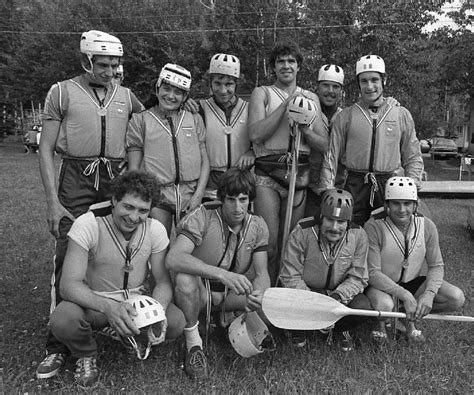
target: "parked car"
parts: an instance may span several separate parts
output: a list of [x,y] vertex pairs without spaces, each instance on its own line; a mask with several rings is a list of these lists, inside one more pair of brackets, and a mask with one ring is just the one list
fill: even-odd
[[429,141],[425,139],[421,139],[423,140],[420,140],[420,145],[422,154],[423,153],[428,153],[430,151],[431,145]]
[[448,138],[442,137],[433,137],[432,141],[431,152],[433,158],[443,158],[456,157],[458,154],[458,149],[456,144],[454,140]]

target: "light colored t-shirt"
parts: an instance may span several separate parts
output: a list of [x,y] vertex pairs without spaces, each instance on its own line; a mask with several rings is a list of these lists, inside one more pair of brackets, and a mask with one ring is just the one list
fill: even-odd
[[128,247],[131,252],[131,264],[133,268],[129,273],[128,288],[136,288],[141,286],[145,279],[148,269],[148,262],[151,256],[165,250],[170,243],[165,228],[159,221],[149,218],[138,226],[130,241],[126,241],[123,235],[117,228],[110,214],[104,217],[96,217],[93,212],[88,212],[75,220],[67,236],[89,253],[88,266],[86,276],[86,282],[93,291],[108,292],[120,291],[123,287],[125,259]]

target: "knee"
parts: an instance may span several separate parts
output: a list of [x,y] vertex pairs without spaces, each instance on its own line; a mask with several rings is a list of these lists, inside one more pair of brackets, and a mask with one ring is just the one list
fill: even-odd
[[175,339],[180,336],[183,332],[184,328],[186,325],[186,321],[183,312],[173,304],[170,304],[166,312],[168,328],[167,327],[166,338],[169,339]]
[[195,295],[199,290],[199,284],[200,278],[196,276],[185,273],[177,273],[175,277],[175,292],[181,296],[195,297]]
[[369,298],[369,303],[370,301],[372,307],[376,310],[383,311],[392,311],[394,308],[394,303],[393,298],[388,294],[380,291],[375,295],[370,295]]
[[51,331],[54,335],[54,336],[60,340],[67,337],[67,333],[69,333],[79,327],[81,319],[83,316],[84,310],[79,306],[73,303],[65,301],[62,301],[57,307],[54,311],[50,318],[50,325]]
[[462,290],[456,287],[455,287],[448,300],[448,307],[450,311],[456,311],[461,309],[465,302],[465,296]]

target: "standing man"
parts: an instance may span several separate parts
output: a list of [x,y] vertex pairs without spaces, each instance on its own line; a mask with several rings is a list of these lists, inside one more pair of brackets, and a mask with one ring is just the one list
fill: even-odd
[[[344,73],[342,68],[333,64],[326,64],[319,69],[316,93],[320,101],[322,114],[321,115],[328,141],[331,130],[332,123],[338,113],[343,110],[339,106],[343,95]],[[319,218],[321,199],[317,192],[322,162],[328,147],[328,143],[323,150],[319,149],[312,149],[310,153],[309,160],[311,168],[310,175],[310,183],[307,191],[307,195],[305,211],[305,216],[312,216]],[[345,168],[339,164],[335,184],[335,188],[342,188],[344,184],[345,174]]]
[[168,269],[176,273],[175,284],[175,298],[177,306],[183,311],[186,319],[186,326],[184,330],[187,352],[184,368],[187,375],[192,378],[203,378],[208,376],[207,361],[203,351],[203,343],[198,330],[198,319],[200,311],[205,308],[220,311],[224,317],[226,311],[238,314],[248,311],[260,311],[263,291],[271,285],[267,269],[268,228],[263,219],[248,212],[249,203],[255,198],[255,180],[248,170],[232,168],[220,176],[217,193],[220,204],[214,208],[204,205],[188,214],[178,225],[176,242],[171,248],[166,260]]
[[91,211],[79,217],[72,226],[68,234],[69,242],[64,264],[60,287],[63,299],[51,315],[51,330],[69,349],[73,357],[77,358],[75,375],[76,383],[86,386],[92,385],[100,375],[97,365],[97,345],[92,331],[110,325],[122,339],[141,334],[136,319],[140,311],[132,306],[131,300],[145,292],[144,282],[149,272],[155,284],[151,294],[158,310],[152,304],[145,313],[152,315],[163,309],[166,317],[159,325],[145,326],[149,344],[160,344],[166,337],[174,339],[181,334],[184,326],[183,313],[171,302],[173,294],[171,280],[165,265],[165,256],[169,241],[165,228],[160,222],[148,217],[152,207],[159,198],[159,188],[157,180],[152,174],[140,171],[130,171],[116,178],[112,186],[111,208],[109,213]]
[[321,193],[334,187],[339,161],[348,171],[345,187],[355,197],[354,222],[363,225],[374,209],[383,206],[385,182],[402,168],[407,176],[412,177],[419,188],[421,181],[421,174],[423,170],[423,160],[412,117],[406,108],[390,104],[382,94],[386,81],[384,60],[376,55],[368,55],[360,58],[356,65],[356,75],[360,90],[360,98],[359,102],[341,111],[333,123],[329,147],[323,161],[318,191]]
[[[464,293],[457,287],[443,280],[444,274],[444,264],[440,249],[437,228],[431,220],[417,213],[417,187],[414,179],[407,177],[393,177],[388,180],[385,189],[385,209],[381,208],[364,225],[369,241],[368,265],[369,269],[369,287],[366,293],[375,309],[382,311],[392,311],[395,306],[393,297],[402,302],[408,318],[406,333],[409,341],[425,341],[421,332],[415,328],[414,320],[418,320],[431,312],[445,312],[459,310],[465,302]],[[372,332],[372,338],[378,342],[387,339],[385,320],[381,320],[378,328]]]
[[[114,83],[113,79],[123,54],[122,44],[118,38],[103,32],[92,30],[82,34],[80,43],[81,63],[85,73],[72,79],[56,83],[51,88],[46,98],[43,117],[43,130],[40,146],[40,171],[47,201],[49,230],[56,239],[56,252],[54,260],[54,270],[51,282],[51,314],[60,300],[58,289],[62,266],[67,246],[67,234],[75,218],[85,213],[92,204],[110,199],[110,182],[120,171],[125,155],[125,134],[131,113],[140,111],[144,108],[131,91]],[[48,378],[57,374],[64,361],[67,349],[49,333],[46,347],[48,356],[37,366],[37,378]],[[62,156],[62,160],[58,183],[56,184],[54,158],[55,151]]]
[[[298,96],[305,96],[316,103],[318,115],[310,127],[300,127],[302,135],[302,142],[299,156],[301,163],[308,160],[310,148],[324,151],[327,146],[327,135],[321,118],[319,101],[316,95],[297,86],[297,75],[302,65],[303,59],[301,52],[297,44],[292,42],[279,42],[274,47],[269,58],[269,63],[275,73],[276,81],[272,86],[261,86],[254,89],[251,96],[249,106],[249,134],[256,158],[255,166],[256,182],[256,198],[254,204],[254,211],[263,217],[270,230],[269,241],[269,268],[272,284],[276,283],[279,271],[280,247],[285,219],[288,193],[288,187],[282,185],[269,175],[268,166],[263,163],[267,161],[279,163],[281,157],[290,153],[292,139],[287,112],[287,107],[291,100]],[[296,191],[293,204],[291,228],[304,216],[305,190],[309,183],[309,176],[308,183],[303,189]]]
[[[368,245],[367,236],[361,227],[352,223],[353,199],[349,192],[338,189],[334,189],[327,192],[322,200],[320,217],[312,217],[301,220],[291,233],[287,244],[282,255],[282,267],[280,275],[281,282],[285,287],[312,291],[325,294],[346,305],[350,308],[361,309],[372,309],[369,300],[363,293],[368,283],[367,258]],[[353,348],[352,339],[349,331],[367,319],[355,316],[348,316],[338,321],[335,326],[334,331],[342,334],[341,347],[343,351],[349,351]],[[305,345],[304,331],[292,331],[292,341],[296,346],[301,347]]]
[[248,102],[238,97],[236,93],[237,84],[240,77],[240,61],[235,55],[218,53],[212,56],[209,69],[209,80],[212,97],[198,101],[198,110],[204,121],[206,128],[206,144],[210,165],[210,175],[205,194],[205,198],[216,200],[217,186],[220,177],[225,171],[234,166],[244,169],[253,167],[255,156],[252,150],[247,128]]

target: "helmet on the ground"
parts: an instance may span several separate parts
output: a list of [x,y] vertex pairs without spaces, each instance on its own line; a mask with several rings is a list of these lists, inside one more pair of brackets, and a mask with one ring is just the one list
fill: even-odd
[[[164,309],[158,301],[146,295],[133,295],[126,301],[129,303],[135,308],[137,315],[135,316],[131,316],[132,320],[140,330],[140,335],[134,336],[130,336],[126,338],[135,350],[137,357],[141,360],[147,359],[152,346],[162,343],[165,339],[166,333],[166,317]],[[157,338],[151,325],[156,325],[157,323],[161,323],[160,336]]]
[[319,70],[318,75],[318,82],[321,81],[330,81],[338,83],[342,86],[344,82],[344,73],[342,68],[336,65],[331,64],[327,64],[322,66]]
[[189,92],[191,84],[191,74],[188,70],[176,64],[167,63],[162,69],[159,75],[156,87],[159,88],[163,81],[187,92]]
[[89,59],[92,59],[92,56],[97,55],[112,56],[123,57],[123,49],[121,41],[118,38],[107,33],[95,30],[91,30],[83,33],[81,37],[80,48],[81,53],[86,54]]
[[321,204],[321,215],[332,219],[350,221],[352,218],[354,203],[353,198],[350,192],[340,189],[333,189],[326,192],[323,196]]
[[412,178],[408,177],[392,177],[386,182],[385,189],[385,200],[409,200],[416,201],[418,200],[417,193],[417,188],[415,182]]
[[385,65],[384,60],[380,57],[376,55],[368,55],[360,57],[356,64],[356,76],[364,72],[372,71],[382,73],[380,74],[385,74]]
[[273,338],[266,325],[256,312],[251,312],[249,313],[245,313],[236,318],[231,324],[228,331],[230,342],[237,353],[243,357],[248,358],[264,352],[265,350],[262,344],[266,338],[270,338],[273,343]]
[[296,123],[306,125],[310,125],[315,119],[317,115],[317,107],[315,102],[303,96],[297,96],[288,103],[287,108],[288,117],[291,123]]
[[209,72],[211,74],[219,74],[228,75],[236,78],[240,78],[240,62],[238,58],[233,55],[220,53],[216,54],[211,58]]
[[131,316],[132,320],[139,329],[157,323],[166,319],[165,311],[159,302],[152,298],[148,296],[144,295],[133,295],[127,300],[135,309],[138,314],[135,316]]

